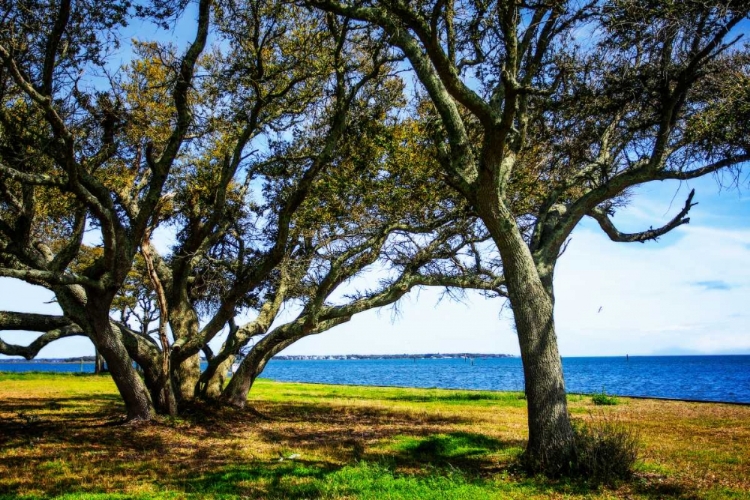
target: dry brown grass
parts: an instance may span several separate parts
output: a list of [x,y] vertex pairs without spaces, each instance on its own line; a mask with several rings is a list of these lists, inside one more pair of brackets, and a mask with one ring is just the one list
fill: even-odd
[[[585,485],[525,478],[517,473],[515,462],[525,439],[525,402],[515,394],[474,393],[450,391],[344,387],[260,382],[251,397],[252,410],[236,411],[195,404],[180,419],[166,419],[152,425],[136,426],[121,425],[122,406],[111,382],[107,377],[33,376],[4,379],[0,376],[0,497],[73,495],[69,498],[86,498],[93,493],[172,498],[197,497],[305,497],[328,489],[295,490],[300,485],[332,484],[328,475],[363,462],[385,464],[393,471],[407,475],[456,473],[485,488],[490,498],[573,498],[580,497],[659,498],[670,497],[695,498],[750,497],[750,407],[726,405],[623,399],[619,405],[600,409],[584,397],[571,397],[571,410],[577,417],[596,418],[602,411],[638,429],[643,441],[643,460],[635,481],[613,490],[591,490]],[[481,451],[443,455],[430,450],[436,439],[467,441]],[[297,474],[281,468],[279,458],[300,453],[295,463],[305,465],[305,472]]]

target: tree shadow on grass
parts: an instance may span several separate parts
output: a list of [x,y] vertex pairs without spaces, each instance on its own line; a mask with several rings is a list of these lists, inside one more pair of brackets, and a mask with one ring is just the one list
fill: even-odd
[[[428,466],[458,470],[466,474],[485,477],[514,468],[514,456],[522,451],[524,444],[523,440],[502,440],[476,433],[462,432],[451,432],[444,434],[435,434],[421,438],[405,437],[397,441],[394,447],[396,452],[392,457],[398,464],[408,466]],[[487,455],[503,451],[511,459],[498,466],[487,460]]]
[[322,494],[321,484],[325,482],[327,476],[342,468],[326,462],[306,461],[286,461],[284,462],[255,462],[239,465],[235,464],[216,472],[208,473],[196,478],[190,478],[184,481],[168,485],[185,492],[202,496],[239,496],[245,498],[319,498]]
[[[461,420],[456,418],[417,414],[384,408],[331,406],[326,404],[264,403],[258,407],[264,418],[251,410],[237,411],[205,404],[190,405],[180,417],[142,426],[110,425],[122,415],[122,406],[115,396],[78,397],[30,400],[23,398],[3,400],[0,405],[3,421],[0,425],[0,476],[0,495],[17,495],[32,489],[50,495],[73,492],[102,492],[102,484],[108,484],[105,491],[118,492],[138,484],[159,484],[179,488],[200,488],[193,478],[200,477],[204,486],[221,477],[225,487],[246,490],[256,489],[281,492],[289,466],[266,462],[247,473],[248,455],[271,456],[292,450],[301,453],[303,459],[336,456],[339,450],[345,463],[350,457],[350,437],[355,433],[375,441],[418,428],[418,432],[430,432]],[[288,487],[304,496],[311,493],[304,484],[313,479],[294,478],[295,474],[320,475],[333,467],[325,461],[302,470],[296,461],[290,478],[295,485]],[[250,479],[242,479],[242,474],[259,476],[256,484]]]
[[257,422],[256,428],[261,438],[265,441],[290,450],[307,450],[324,449],[327,454],[340,461],[356,460],[362,457],[365,448],[383,440],[404,434],[427,435],[450,429],[467,422],[465,418],[458,416],[402,410],[385,407],[357,406],[345,406],[305,403],[264,403],[257,406],[258,410],[266,416],[267,420]]
[[[208,496],[246,496],[252,498],[314,498],[325,496],[371,494],[371,489],[394,483],[417,495],[434,480],[448,488],[481,488],[497,492],[496,478],[504,476],[511,485],[541,495],[589,494],[592,490],[587,484],[525,477],[518,473],[513,458],[524,445],[520,440],[505,440],[461,430],[460,426],[472,422],[461,416],[396,409],[385,406],[341,405],[325,403],[255,402],[256,411],[238,411],[206,404],[191,404],[180,418],[140,427],[106,425],[123,413],[118,397],[93,395],[47,400],[7,399],[0,402],[0,414],[11,416],[0,423],[0,474],[0,496],[17,496],[32,489],[47,496],[65,493],[116,493],[138,484],[183,495]],[[693,493],[659,478],[638,478],[626,489],[645,498],[697,498]],[[18,414],[36,416],[39,420],[24,418]]]

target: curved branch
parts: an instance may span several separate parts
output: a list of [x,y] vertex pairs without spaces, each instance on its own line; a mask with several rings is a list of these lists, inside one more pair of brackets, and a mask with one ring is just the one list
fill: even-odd
[[709,174],[714,173],[722,169],[739,165],[745,163],[750,162],[750,153],[726,158],[704,166],[691,170],[665,170],[655,173],[654,180],[688,180],[697,178]]
[[28,360],[33,359],[39,352],[43,348],[50,343],[59,339],[72,336],[85,336],[85,333],[76,325],[71,324],[67,326],[49,331],[40,336],[27,346],[21,346],[6,343],[0,338],[0,354],[12,356],[21,356]]
[[597,208],[591,211],[587,214],[596,220],[600,226],[613,242],[644,242],[650,240],[654,240],[681,225],[689,223],[690,219],[686,217],[690,209],[698,203],[691,203],[695,193],[694,188],[689,195],[682,210],[667,224],[659,228],[636,233],[622,233],[615,227],[606,211]]

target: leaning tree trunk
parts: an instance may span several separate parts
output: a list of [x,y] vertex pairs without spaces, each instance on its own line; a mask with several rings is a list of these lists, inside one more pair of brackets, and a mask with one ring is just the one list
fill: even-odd
[[480,213],[501,255],[508,293],[519,341],[524,371],[528,413],[529,440],[525,456],[529,467],[536,471],[554,474],[562,471],[569,462],[573,448],[573,433],[567,408],[566,393],[561,360],[558,350],[554,322],[554,303],[551,286],[546,289],[529,249],[509,212],[499,202],[484,204]]
[[99,310],[93,309],[93,304],[88,304],[87,310],[89,322],[96,347],[106,361],[110,373],[121,395],[126,407],[127,417],[129,421],[138,420],[147,421],[152,419],[154,415],[154,410],[149,392],[143,381],[134,368],[133,363],[123,343],[120,332],[109,323],[108,310]]
[[227,404],[240,408],[245,408],[249,391],[257,377],[261,374],[269,360],[275,355],[298,340],[304,337],[304,333],[297,332],[294,328],[286,329],[282,327],[270,334],[257,343],[240,364],[238,371],[234,373],[223,393],[222,398]]

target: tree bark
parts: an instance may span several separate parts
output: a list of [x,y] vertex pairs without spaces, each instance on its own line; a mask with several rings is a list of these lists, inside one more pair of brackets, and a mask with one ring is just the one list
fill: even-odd
[[[192,401],[196,395],[196,386],[200,376],[200,357],[198,353],[180,361],[176,361],[179,347],[173,346],[172,350],[171,373],[178,401]],[[169,303],[170,311],[169,322],[175,342],[183,341],[197,337],[200,331],[198,317],[185,293],[177,297],[173,297]]]
[[157,414],[170,415],[175,413],[177,405],[173,390],[164,391],[164,386],[166,378],[162,366],[162,356],[155,342],[134,332],[121,329],[123,342],[131,359],[136,362],[141,369],[144,382],[150,393]]
[[235,360],[235,356],[231,355],[219,364],[213,375],[209,378],[203,391],[203,396],[209,399],[216,399],[220,398],[226,379],[226,375]]
[[567,408],[566,393],[561,359],[558,351],[554,322],[554,300],[550,283],[546,289],[544,282],[551,280],[552,269],[545,269],[549,276],[541,276],[528,247],[516,225],[512,216],[492,192],[483,194],[480,190],[478,199],[479,211],[501,255],[509,298],[513,312],[523,362],[528,413],[529,440],[525,456],[529,467],[533,470],[553,475],[564,470],[573,454],[573,433]]
[[196,387],[200,377],[200,354],[195,354],[182,362],[172,370],[179,401],[191,401],[195,399],[196,393]]
[[154,417],[154,409],[149,392],[143,381],[134,368],[133,363],[123,343],[120,331],[110,323],[107,307],[100,311],[89,302],[87,309],[89,323],[92,327],[91,332],[96,347],[106,361],[110,373],[124,401],[129,421],[137,420],[148,421]]
[[99,374],[104,373],[109,370],[106,367],[105,361],[97,349],[95,347],[95,374]]
[[304,337],[304,333],[295,332],[291,327],[289,332],[282,327],[270,334],[257,343],[244,359],[236,373],[234,373],[223,393],[222,398],[227,404],[239,408],[244,408],[247,401],[248,394],[254,382],[264,369],[267,363],[273,356],[298,340]]

